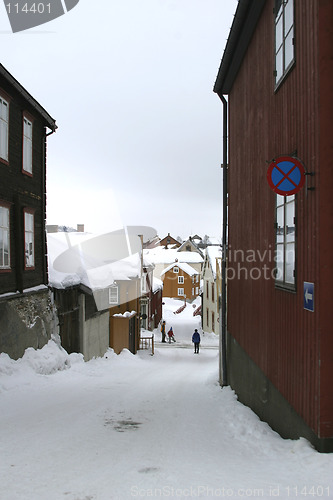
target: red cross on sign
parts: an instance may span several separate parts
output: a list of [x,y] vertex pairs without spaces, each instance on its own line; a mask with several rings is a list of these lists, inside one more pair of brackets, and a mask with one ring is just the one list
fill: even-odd
[[283,196],[288,196],[296,193],[303,187],[305,180],[305,169],[301,162],[297,158],[286,156],[282,156],[271,162],[267,172],[267,179],[270,186],[274,192]]

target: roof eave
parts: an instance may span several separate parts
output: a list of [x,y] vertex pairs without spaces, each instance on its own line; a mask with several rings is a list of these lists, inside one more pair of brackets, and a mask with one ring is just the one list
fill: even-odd
[[31,95],[12,75],[8,72],[4,66],[0,63],[0,74],[16,89],[43,118],[48,128],[49,128],[54,132],[58,128],[55,120],[49,114]]
[[213,91],[218,94],[220,98],[224,95],[229,94],[241,65],[249,44],[252,37],[266,1],[267,0],[239,0],[234,19],[220,65]]

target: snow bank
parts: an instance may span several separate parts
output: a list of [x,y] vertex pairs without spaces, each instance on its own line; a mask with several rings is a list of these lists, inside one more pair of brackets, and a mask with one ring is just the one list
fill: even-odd
[[41,375],[49,375],[61,370],[68,369],[71,365],[71,356],[53,339],[48,342],[42,349],[27,348],[22,358],[13,361],[6,353],[0,353],[0,374],[7,375],[11,375],[15,373],[23,372],[25,370],[30,370]]

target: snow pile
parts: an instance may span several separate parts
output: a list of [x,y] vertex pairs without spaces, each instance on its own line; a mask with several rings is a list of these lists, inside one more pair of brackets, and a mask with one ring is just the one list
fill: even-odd
[[17,373],[31,370],[37,374],[45,375],[49,375],[61,370],[69,368],[71,364],[70,357],[66,351],[53,340],[50,340],[42,349],[27,348],[22,358],[13,361],[6,353],[0,353],[0,375],[12,375]]
[[136,311],[132,310],[134,311],[128,312],[130,311],[126,311],[123,313],[117,313],[112,316],[114,317],[119,317],[128,318],[134,315],[135,313],[136,315]]

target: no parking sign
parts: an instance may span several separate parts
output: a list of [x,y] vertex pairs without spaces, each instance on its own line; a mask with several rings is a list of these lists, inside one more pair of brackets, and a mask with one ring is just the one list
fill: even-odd
[[271,188],[274,192],[283,196],[287,196],[295,194],[302,189],[305,182],[305,175],[306,175],[304,167],[298,159],[288,156],[281,156],[270,163],[267,173],[267,180]]

